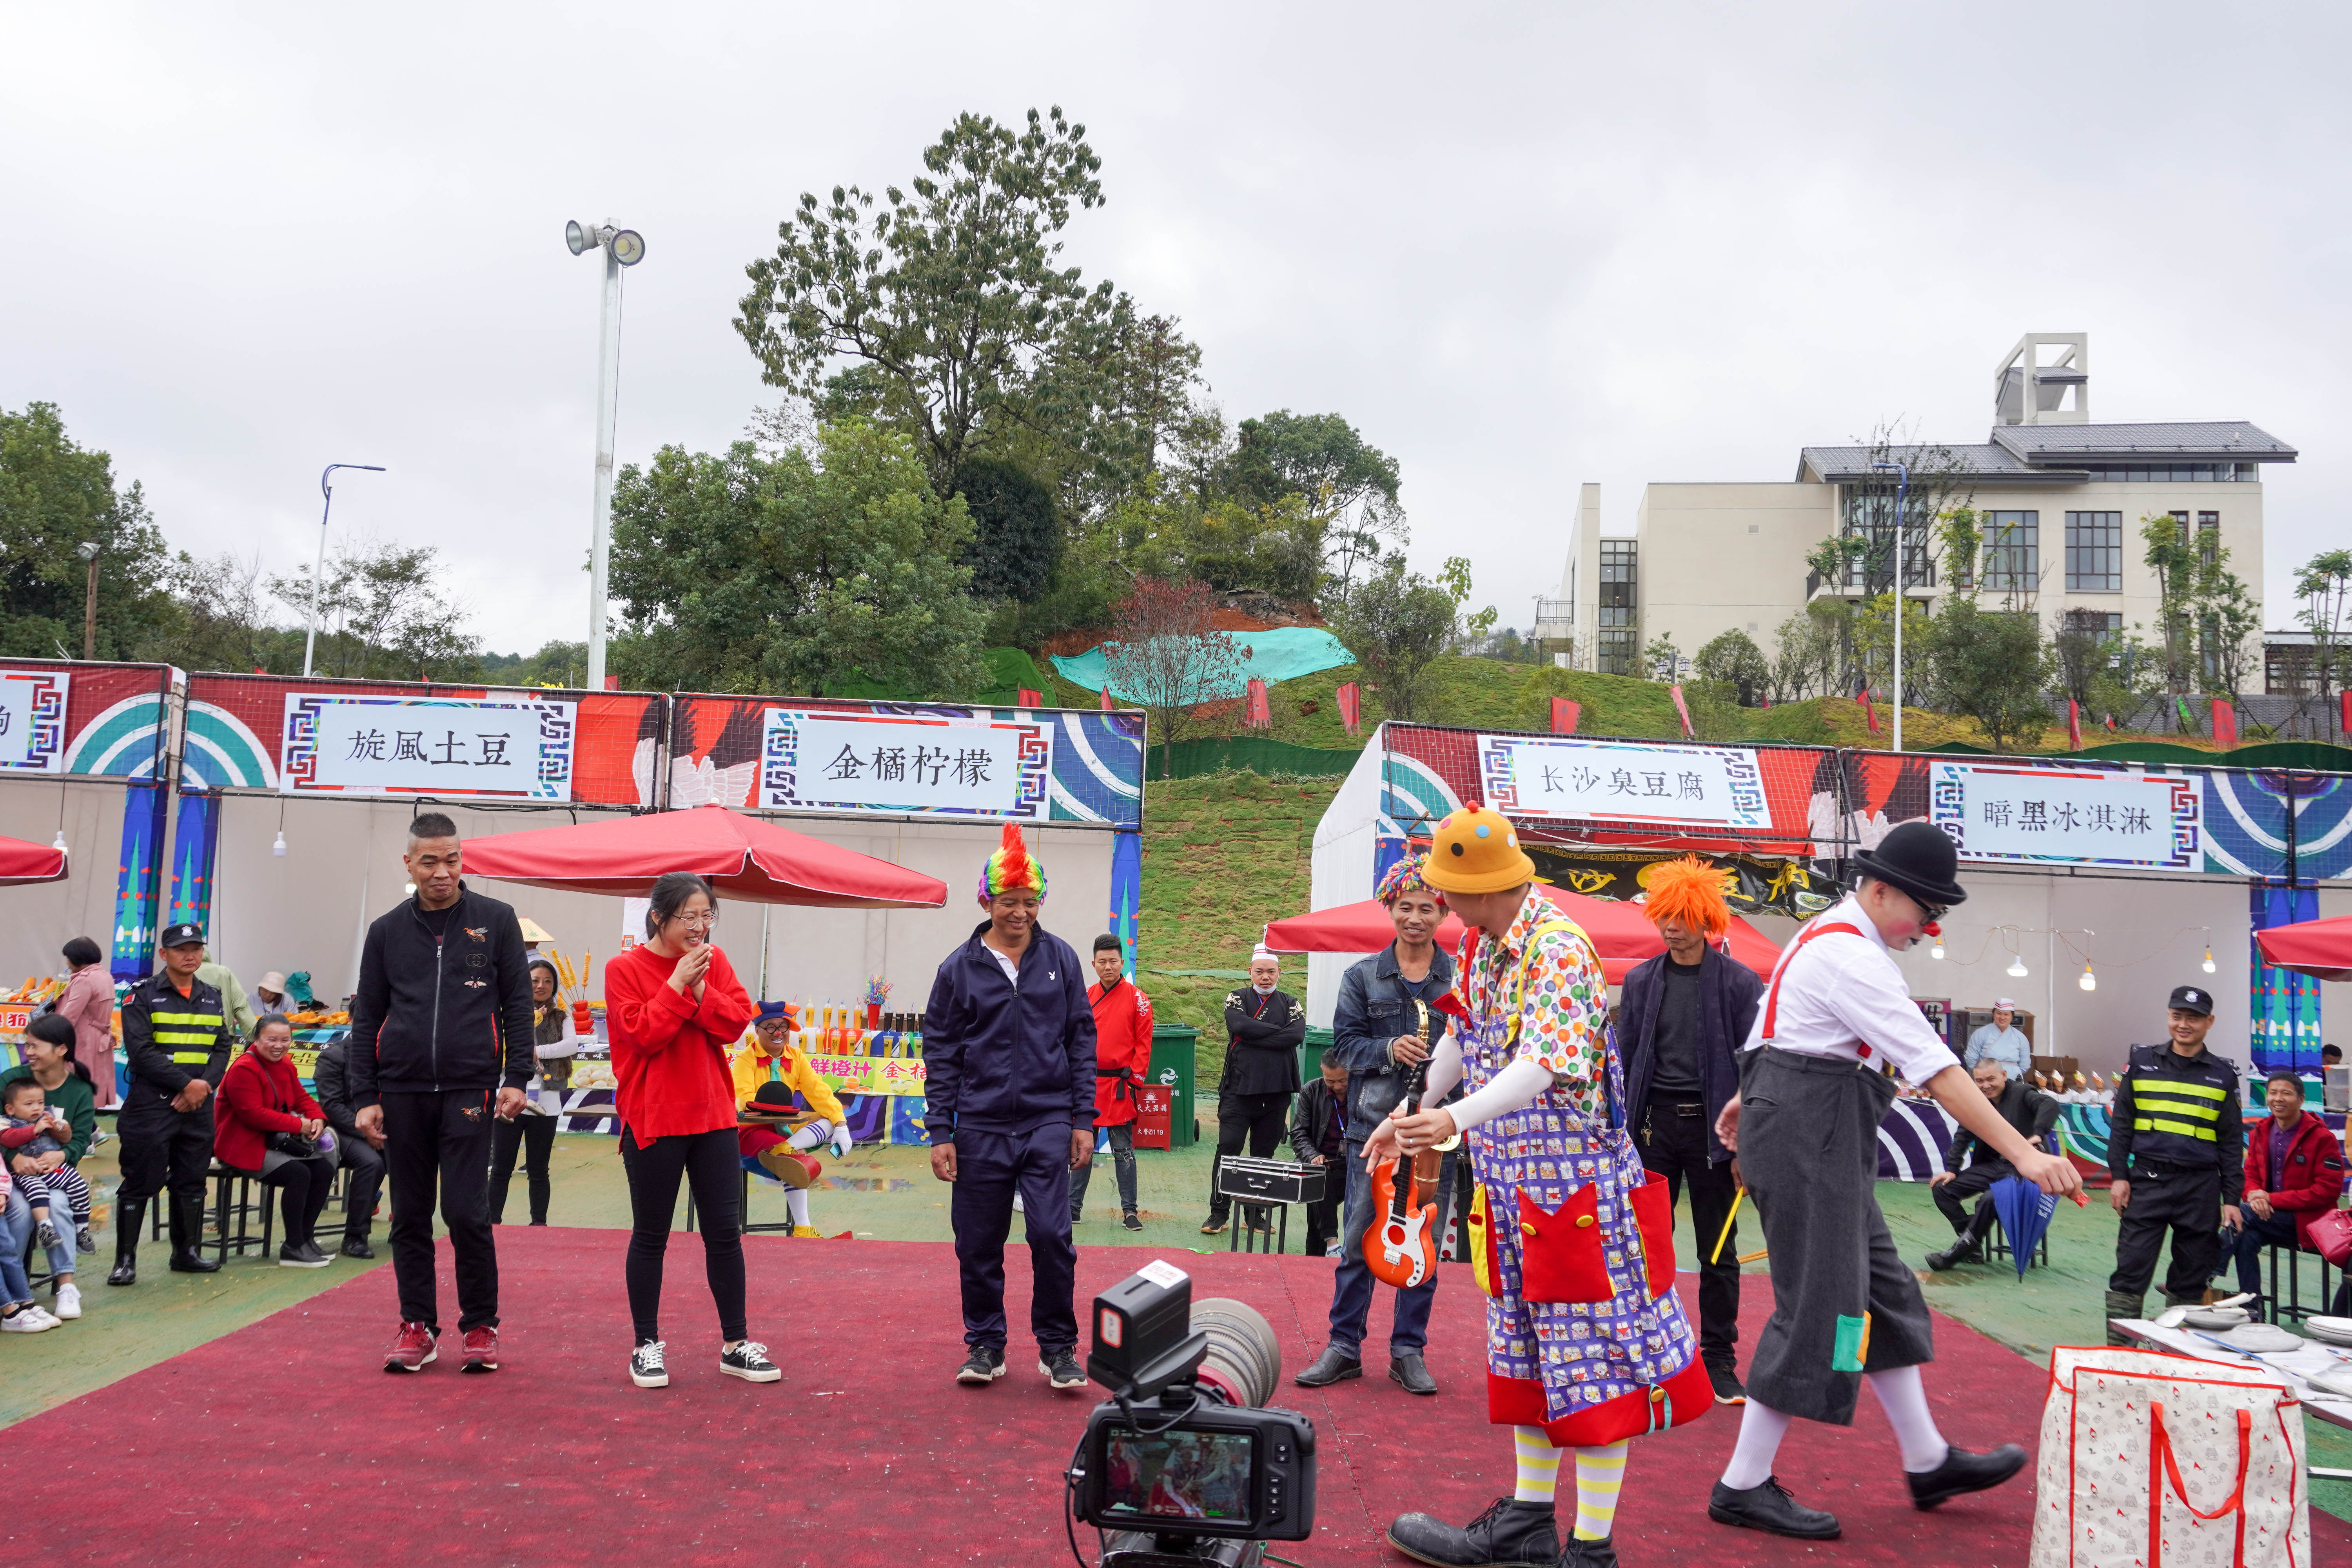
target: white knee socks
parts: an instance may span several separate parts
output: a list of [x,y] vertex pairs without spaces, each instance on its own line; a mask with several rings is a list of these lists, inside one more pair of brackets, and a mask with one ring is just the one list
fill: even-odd
[[1514,1427],[1517,1467],[1515,1501],[1550,1505],[1554,1500],[1560,1451],[1550,1444],[1541,1426],[1517,1426]]
[[1577,1510],[1573,1534],[1576,1540],[1604,1541],[1611,1538],[1629,1445],[1627,1440],[1604,1447],[1583,1447],[1576,1450]]
[[1778,1447],[1793,1418],[1762,1405],[1751,1392],[1743,1409],[1741,1425],[1734,1453],[1721,1479],[1723,1486],[1735,1490],[1748,1490],[1761,1485],[1771,1476]]
[[810,1225],[807,1192],[803,1189],[788,1188],[784,1194],[790,1219],[795,1226],[806,1226]]
[[1916,1474],[1933,1470],[1945,1461],[1950,1447],[1941,1436],[1927,1404],[1920,1370],[1916,1365],[1864,1374],[1898,1439],[1905,1471]]

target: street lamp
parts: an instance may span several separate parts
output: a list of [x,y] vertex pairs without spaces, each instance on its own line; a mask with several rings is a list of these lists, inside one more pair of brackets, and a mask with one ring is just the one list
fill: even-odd
[[1906,604],[1906,561],[1903,549],[1903,522],[1907,492],[1907,466],[1899,461],[1876,461],[1871,466],[1877,469],[1894,468],[1899,471],[1898,496],[1894,525],[1895,593],[1894,609],[1893,666],[1893,714],[1892,750],[1899,754],[1903,749],[1903,630]]
[[321,489],[326,500],[322,510],[321,529],[314,567],[303,675],[307,679],[311,676],[320,603],[322,593],[323,556],[331,506],[331,473],[339,468],[382,472],[386,471],[383,466],[334,463],[327,466],[321,476]]
[[97,605],[98,560],[101,551],[100,544],[94,541],[79,545],[78,552],[87,564],[84,632],[82,658],[85,662],[94,660],[95,616]]
[[566,223],[565,240],[573,256],[599,247],[604,253],[596,460],[592,519],[591,598],[586,685],[590,690],[603,690],[604,680],[610,516],[614,475],[621,301],[621,268],[635,265],[645,255],[645,241],[636,231],[571,222]]

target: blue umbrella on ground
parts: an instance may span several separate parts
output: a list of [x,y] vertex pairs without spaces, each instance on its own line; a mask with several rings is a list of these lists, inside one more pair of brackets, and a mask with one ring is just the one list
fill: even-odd
[[2016,1175],[1994,1182],[1989,1190],[1999,1221],[2009,1240],[2019,1278],[2022,1280],[2033,1254],[2048,1228],[2059,1200],[2055,1195],[2043,1193],[2035,1184]]

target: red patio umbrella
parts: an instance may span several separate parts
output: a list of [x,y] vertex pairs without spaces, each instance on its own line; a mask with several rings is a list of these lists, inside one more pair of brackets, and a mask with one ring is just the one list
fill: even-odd
[[0,885],[15,885],[53,881],[65,879],[68,874],[68,855],[64,848],[0,837]]
[[2278,926],[2254,933],[2266,963],[2328,981],[2352,981],[2352,915]]
[[[1664,942],[1640,904],[1596,899],[1538,882],[1536,889],[1582,927],[1597,947],[1609,984],[1620,984],[1633,966],[1664,951]],[[1386,909],[1376,900],[1270,922],[1265,928],[1265,945],[1277,952],[1367,953],[1381,951],[1394,940],[1394,929]],[[1768,978],[1780,955],[1780,948],[1736,914],[1729,929],[1730,955]],[[1464,929],[1460,918],[1449,913],[1437,932],[1437,943],[1448,952],[1455,951]]]
[[946,885],[935,879],[714,804],[688,809],[528,830],[468,840],[463,845],[463,868],[471,875],[553,889],[627,897],[643,896],[655,879],[668,871],[688,871],[702,875],[721,893],[750,901],[831,908],[940,908],[946,902]]

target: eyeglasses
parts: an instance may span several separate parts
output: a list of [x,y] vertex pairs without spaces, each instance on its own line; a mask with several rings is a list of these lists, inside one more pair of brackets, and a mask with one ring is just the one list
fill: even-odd
[[715,910],[706,910],[701,912],[681,913],[672,916],[667,923],[674,923],[706,929],[714,926],[718,917]]
[[1948,906],[1923,901],[1914,897],[1913,901],[1922,912],[1924,924],[1937,924],[1948,911]]

